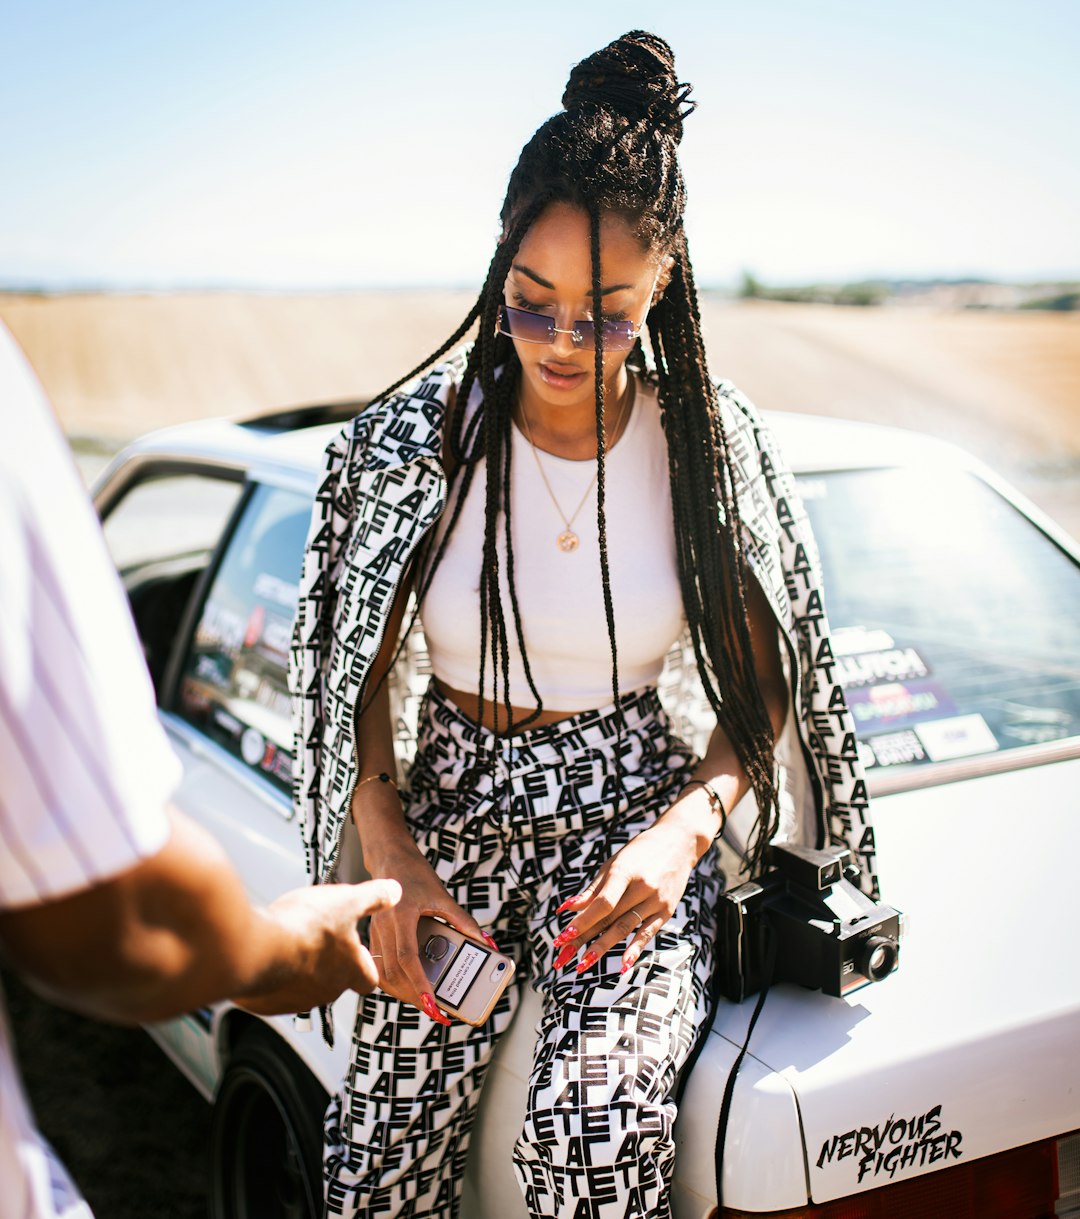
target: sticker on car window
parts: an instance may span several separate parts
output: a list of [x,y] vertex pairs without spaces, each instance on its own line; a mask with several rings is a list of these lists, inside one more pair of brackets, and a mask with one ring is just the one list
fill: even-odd
[[846,693],[846,700],[851,711],[857,728],[861,730],[873,730],[882,726],[904,727],[906,722],[952,714],[956,711],[955,703],[938,684],[923,682],[898,683],[894,682],[851,690]]
[[905,681],[928,676],[931,671],[930,667],[914,647],[895,647],[879,651],[837,657],[837,671],[839,680],[845,690],[886,682]]
[[872,751],[875,765],[883,767],[902,765],[927,761],[927,754],[915,732],[911,729],[869,737],[865,743]]
[[275,603],[288,611],[290,617],[295,613],[298,600],[298,591],[296,583],[290,583],[269,572],[260,572],[255,578],[253,591],[256,596]]
[[242,733],[240,745],[242,758],[250,766],[259,766],[264,756],[266,742],[263,736],[257,729],[249,727]]
[[258,604],[253,607],[249,615],[243,638],[243,647],[247,649],[253,649],[261,638],[265,622],[265,609]]
[[243,732],[243,725],[237,718],[222,707],[213,707],[213,721],[232,737],[239,738]]
[[915,730],[931,761],[941,761],[966,757],[998,750],[999,744],[982,715],[976,713],[943,720],[920,723]]
[[239,648],[243,640],[247,624],[246,620],[233,609],[216,602],[211,598],[206,601],[202,617],[196,630],[195,645],[202,650],[217,649],[223,652],[231,653]]
[[223,689],[228,686],[231,663],[228,656],[215,653],[205,653],[196,658],[194,676],[202,681]]
[[265,744],[263,755],[259,762],[259,769],[285,785],[291,785],[294,768],[294,757],[292,752],[278,746],[268,740]]

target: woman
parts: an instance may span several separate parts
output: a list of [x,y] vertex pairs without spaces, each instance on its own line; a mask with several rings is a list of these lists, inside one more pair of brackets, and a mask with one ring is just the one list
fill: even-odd
[[[403,901],[371,919],[371,949],[381,962],[383,992],[361,1002],[348,1076],[327,1117],[329,1214],[455,1215],[473,1110],[488,1058],[518,999],[510,989],[481,1028],[452,1021],[437,1007],[417,958],[417,919],[430,913],[512,955],[544,1004],[515,1168],[532,1215],[668,1215],[675,1080],[707,1015],[720,877],[712,844],[737,802],[753,792],[745,862],[755,869],[773,835],[849,841],[870,864],[873,848],[852,731],[833,673],[813,551],[788,477],[755,414],[730,386],[709,381],[683,227],[684,189],[676,153],[690,104],[662,39],[633,31],[574,68],[559,112],[524,147],[502,205],[502,236],[475,307],[439,351],[357,418],[330,447],[305,561],[292,676],[298,707],[298,790],[313,877],[337,876],[358,844],[369,872],[401,882]],[[410,592],[415,593],[434,676],[423,709],[408,791],[398,789],[388,683]],[[674,733],[656,691],[665,656],[685,633],[713,726],[700,759]],[[802,784],[779,777],[775,744],[787,721],[792,703]],[[479,321],[477,342],[399,392],[393,392],[455,345]]]

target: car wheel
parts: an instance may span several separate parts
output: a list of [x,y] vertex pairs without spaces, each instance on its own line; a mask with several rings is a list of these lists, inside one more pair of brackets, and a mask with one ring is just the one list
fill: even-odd
[[329,1097],[320,1084],[279,1038],[257,1027],[242,1036],[229,1058],[214,1105],[211,1132],[210,1219],[318,1219],[322,1212],[322,1121]]

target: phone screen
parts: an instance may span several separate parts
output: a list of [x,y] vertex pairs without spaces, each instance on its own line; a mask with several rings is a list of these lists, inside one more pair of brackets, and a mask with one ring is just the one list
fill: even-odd
[[462,1002],[485,961],[491,955],[487,950],[466,942],[460,946],[435,990],[435,998],[455,1007],[460,1007]]

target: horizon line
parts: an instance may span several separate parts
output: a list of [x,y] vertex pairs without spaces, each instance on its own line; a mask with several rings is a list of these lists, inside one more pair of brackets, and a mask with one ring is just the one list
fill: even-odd
[[[140,281],[74,280],[64,283],[4,279],[0,276],[0,295],[57,296],[72,295],[171,295],[229,293],[257,295],[340,295],[370,293],[449,292],[479,292],[479,285],[458,281],[402,283],[361,283],[325,284],[296,282],[270,285],[243,281],[169,282]],[[1017,287],[1058,286],[1080,286],[1080,271],[1072,273],[1037,274],[1003,277],[983,273],[911,275],[882,274],[830,279],[814,277],[784,280],[765,279],[751,272],[741,272],[731,280],[713,279],[698,283],[698,291],[737,295],[745,276],[750,275],[765,292],[869,285],[930,287],[976,285]]]

